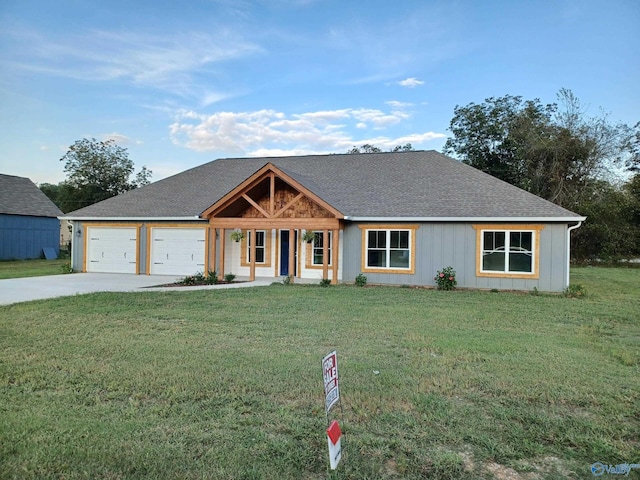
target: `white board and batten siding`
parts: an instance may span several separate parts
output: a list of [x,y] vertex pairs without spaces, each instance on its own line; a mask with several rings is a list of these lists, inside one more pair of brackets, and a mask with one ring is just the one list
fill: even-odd
[[151,258],[150,265],[150,273],[161,275],[192,275],[198,272],[206,272],[205,261],[206,237],[204,228],[161,228],[155,227],[151,228],[150,253]]
[[137,273],[137,241],[138,229],[135,227],[87,227],[87,258],[86,269],[88,272],[111,273]]

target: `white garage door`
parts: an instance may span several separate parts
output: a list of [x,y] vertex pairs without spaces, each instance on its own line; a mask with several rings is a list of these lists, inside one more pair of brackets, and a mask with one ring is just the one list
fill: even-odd
[[151,233],[151,259],[150,274],[179,275],[192,275],[198,272],[205,272],[205,253],[206,245],[204,228],[152,228]]
[[121,227],[87,227],[87,234],[88,238],[87,245],[87,272],[118,273],[137,273],[136,265],[137,257],[137,228]]

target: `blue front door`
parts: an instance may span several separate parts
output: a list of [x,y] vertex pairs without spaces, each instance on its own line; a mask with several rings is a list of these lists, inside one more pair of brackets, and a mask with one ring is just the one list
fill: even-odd
[[[294,264],[292,269],[290,269],[289,263],[289,256],[290,234],[290,230],[280,230],[280,275],[283,276],[296,275],[297,241],[297,231],[295,231],[294,236]],[[290,270],[292,271],[290,274]]]

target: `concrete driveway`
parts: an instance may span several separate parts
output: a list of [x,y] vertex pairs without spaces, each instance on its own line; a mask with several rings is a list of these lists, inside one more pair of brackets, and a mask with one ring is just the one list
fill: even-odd
[[167,291],[176,290],[181,291],[199,289],[234,288],[265,285],[269,285],[273,279],[223,285],[217,285],[193,287],[167,287],[148,289],[146,288],[172,283],[182,277],[174,276],[91,273],[76,273],[72,274],[0,280],[0,305],[6,305],[21,302],[97,292],[125,292],[140,291],[144,289],[154,291]]

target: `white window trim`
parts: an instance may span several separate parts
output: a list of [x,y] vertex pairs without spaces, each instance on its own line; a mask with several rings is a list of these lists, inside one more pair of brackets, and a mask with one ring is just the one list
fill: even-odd
[[[544,228],[544,225],[538,224],[515,224],[511,225],[505,224],[476,224],[471,226],[476,230],[476,276],[481,277],[512,278],[518,278],[539,279],[539,258],[541,232]],[[484,232],[505,232],[505,237],[508,238],[508,233],[517,232],[532,232],[532,272],[526,272],[503,271],[491,270],[483,270],[483,263],[484,238]],[[507,259],[505,265],[509,264]]]
[[[411,274],[415,274],[415,266],[416,250],[415,245],[416,231],[420,225],[393,224],[383,225],[358,225],[362,232],[362,253],[361,268],[363,273],[388,273]],[[409,242],[407,250],[409,254],[409,267],[381,267],[368,265],[368,254],[369,250],[368,235],[372,231],[386,231],[389,245],[385,249],[387,257],[387,265],[390,263],[390,250],[397,250],[390,247],[390,232],[395,231],[407,231],[409,235]]]
[[[512,274],[531,275],[535,269],[535,258],[536,254],[535,250],[536,238],[536,230],[503,230],[483,229],[481,236],[482,241],[481,250],[481,254],[484,260],[485,253],[502,253],[504,256],[504,270],[486,269],[483,266],[484,262],[481,263],[481,271],[484,273],[503,273]],[[509,269],[510,253],[531,253],[531,271],[514,271]],[[532,237],[531,240],[532,250],[524,252],[518,252],[511,249],[511,233],[531,233]],[[503,233],[505,234],[505,241],[504,250],[486,250],[484,244],[484,234],[488,232]]]
[[[310,265],[313,267],[323,266],[323,263],[315,263],[315,249],[323,247],[316,247],[316,235],[320,235],[323,236],[323,231],[311,231],[314,235],[314,239],[311,243],[311,260]],[[329,245],[327,249],[327,254],[329,258],[328,266],[332,266],[332,256],[333,238],[332,231],[328,231]]]
[[[256,239],[258,233],[261,232],[263,233],[263,245],[259,246],[256,241],[256,251],[261,248],[263,251],[263,261],[261,262],[256,261],[255,264],[258,265],[264,265],[268,263],[267,254],[267,230],[256,230]],[[250,253],[251,249],[250,242],[251,235],[250,237],[250,233],[247,237],[245,252],[245,259],[247,264],[251,263],[250,262]],[[256,253],[256,259],[258,256]]]

